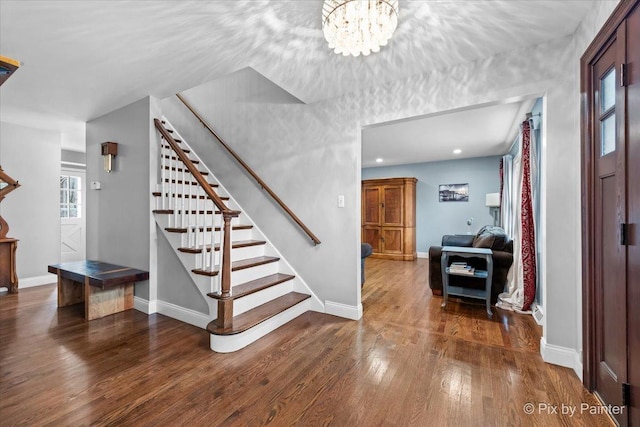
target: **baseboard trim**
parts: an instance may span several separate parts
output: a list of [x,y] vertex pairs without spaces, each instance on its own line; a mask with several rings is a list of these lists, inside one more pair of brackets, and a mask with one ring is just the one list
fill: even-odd
[[546,339],[542,336],[540,343],[540,351],[543,361],[553,364],[573,369],[581,382],[583,378],[583,368],[579,352],[572,348],[568,348],[546,343]]
[[363,313],[362,305],[354,306],[334,302],[330,301],[325,301],[325,313],[345,318],[354,320],[358,320],[362,317]]
[[144,299],[140,297],[134,296],[134,309],[142,312],[146,314],[152,314],[157,312],[157,301],[151,301]]
[[208,315],[170,303],[163,301],[157,300],[157,310],[156,312],[194,326],[204,329],[211,320]]
[[429,258],[428,253],[429,252],[417,252],[417,258],[423,258],[427,259]]
[[46,275],[38,276],[23,278],[18,278],[18,289],[27,288],[45,285],[53,284],[57,283],[57,276],[52,274],[48,274]]

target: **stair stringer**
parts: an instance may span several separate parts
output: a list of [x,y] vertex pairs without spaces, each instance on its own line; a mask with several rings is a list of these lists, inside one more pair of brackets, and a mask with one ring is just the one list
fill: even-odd
[[[185,139],[181,137],[178,131],[172,127],[168,119],[163,114],[162,118],[174,131],[191,151],[191,156],[196,158],[200,162],[200,166],[204,168],[215,183],[219,186],[217,191],[220,195],[229,197],[229,207],[241,211],[241,217],[253,226],[254,235],[254,239],[266,241],[265,250],[265,255],[270,256],[275,256],[279,258],[279,264],[281,273],[294,275],[292,290],[301,293],[311,295],[309,306],[309,310],[325,313],[325,308],[324,303],[320,300],[310,287],[291,265],[266,235],[259,227],[256,222],[252,219],[224,186],[211,170],[192,148],[187,144]],[[232,272],[232,286],[241,282],[234,282],[234,275]],[[241,313],[234,309],[234,316]]]
[[[211,335],[211,349],[218,352],[235,351],[251,343],[308,310],[325,312],[324,306],[307,284],[285,259],[249,216],[245,213],[237,202],[228,192],[211,171],[192,150],[189,156],[200,161],[199,167],[203,168],[210,174],[209,179],[218,185],[217,191],[220,196],[229,196],[228,206],[233,209],[242,211],[240,217],[233,220],[232,224],[251,224],[251,230],[238,230],[232,234],[232,241],[237,233],[247,239],[261,240],[266,243],[261,246],[263,255],[277,257],[280,261],[231,273],[232,286],[257,278],[278,272],[295,276],[295,278],[234,300],[234,317],[264,303],[293,291],[309,295],[309,298],[241,333],[230,335]],[[184,268],[206,302],[209,309],[208,320],[214,320],[217,316],[217,300],[208,297],[206,293],[218,291],[219,277],[212,277],[195,274],[191,271],[195,266],[195,255],[178,251],[179,247],[185,246],[186,234],[169,232],[165,229],[169,224],[169,215],[154,213],[156,223],[178,257]],[[178,318],[203,329],[207,326],[202,318]],[[235,247],[232,251],[232,260],[247,258],[236,254],[248,249]],[[184,139],[169,125],[176,137],[182,139],[185,148],[190,148]],[[214,264],[219,265],[219,254]],[[171,313],[165,313],[172,317]]]

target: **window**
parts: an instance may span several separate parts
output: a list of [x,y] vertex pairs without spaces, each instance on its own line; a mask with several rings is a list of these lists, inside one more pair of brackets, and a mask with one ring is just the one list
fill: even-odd
[[615,69],[611,69],[600,79],[600,117],[601,139],[601,157],[615,151],[616,145],[616,137],[615,102]]
[[75,176],[61,175],[60,178],[60,218],[81,218],[81,181],[79,177]]

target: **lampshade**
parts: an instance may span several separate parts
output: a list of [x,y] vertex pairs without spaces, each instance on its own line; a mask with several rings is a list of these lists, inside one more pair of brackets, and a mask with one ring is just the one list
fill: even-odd
[[329,45],[337,54],[358,56],[361,54],[366,56],[373,52],[378,52],[381,46],[385,46],[397,27],[398,13],[398,0],[325,0],[323,7],[323,20],[322,24],[324,35]]
[[488,193],[487,195],[486,193],[485,205],[488,207],[499,207],[500,205],[500,194],[498,193]]

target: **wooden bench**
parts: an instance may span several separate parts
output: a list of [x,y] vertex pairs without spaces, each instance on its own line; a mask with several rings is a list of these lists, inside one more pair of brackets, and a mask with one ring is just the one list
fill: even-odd
[[84,303],[85,307],[85,319],[92,320],[133,308],[133,288],[136,281],[148,280],[149,272],[98,261],[81,261],[57,264],[48,266],[48,273],[57,274],[58,300],[58,307]]

